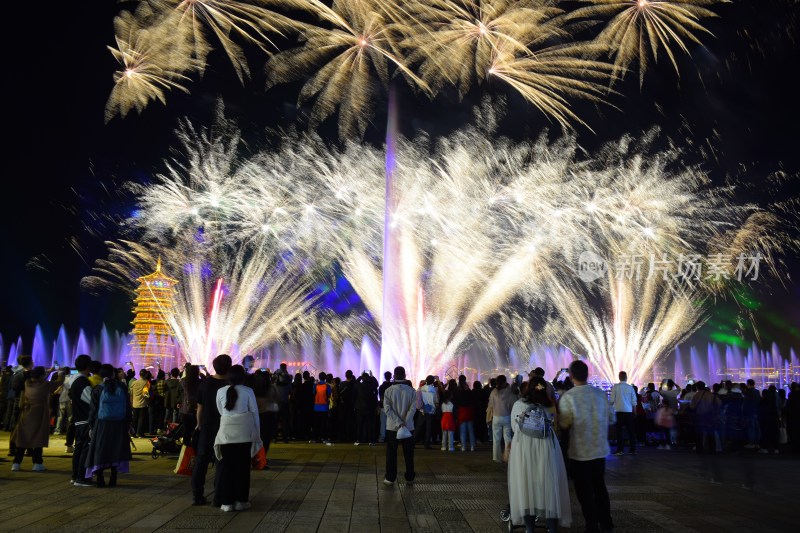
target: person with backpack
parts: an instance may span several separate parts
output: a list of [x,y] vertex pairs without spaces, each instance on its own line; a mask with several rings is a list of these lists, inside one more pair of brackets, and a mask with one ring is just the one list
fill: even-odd
[[[85,479],[89,479],[95,474],[97,478],[96,486],[100,488],[117,486],[117,473],[128,473],[131,454],[128,430],[132,417],[130,402],[125,384],[116,380],[114,368],[108,364],[103,364],[98,372],[103,381],[92,390],[89,418],[89,432],[90,440],[86,463]],[[106,468],[111,470],[109,482],[106,486],[104,475]]]
[[556,409],[543,377],[535,376],[530,379],[524,394],[513,406],[511,412],[511,423],[513,431],[508,463],[508,486],[510,501],[510,517],[512,524],[525,524],[527,532],[534,532],[535,515],[546,523],[547,532],[555,533],[559,526],[569,527],[571,522],[571,506],[565,466],[560,446],[555,431],[556,423]]

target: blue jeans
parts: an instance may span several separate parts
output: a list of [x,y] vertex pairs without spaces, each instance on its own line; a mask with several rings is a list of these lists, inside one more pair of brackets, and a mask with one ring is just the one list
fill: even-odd
[[467,438],[469,438],[470,449],[474,451],[475,444],[475,440],[474,423],[472,420],[463,422],[459,427],[460,439],[462,447],[462,451],[465,451],[467,448]]
[[511,427],[511,417],[510,416],[494,416],[492,424],[493,442],[493,460],[497,462],[502,461],[502,456],[504,447],[511,443],[513,435]]

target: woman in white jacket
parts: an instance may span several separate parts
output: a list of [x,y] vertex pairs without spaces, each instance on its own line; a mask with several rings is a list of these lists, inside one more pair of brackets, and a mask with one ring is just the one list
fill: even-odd
[[221,416],[219,429],[214,444],[215,455],[220,462],[217,467],[220,471],[215,489],[223,511],[242,511],[250,508],[249,497],[251,461],[263,445],[261,441],[258,409],[256,399],[252,388],[243,385],[246,375],[242,365],[234,365],[226,376],[229,384],[218,391],[216,399],[217,408]]

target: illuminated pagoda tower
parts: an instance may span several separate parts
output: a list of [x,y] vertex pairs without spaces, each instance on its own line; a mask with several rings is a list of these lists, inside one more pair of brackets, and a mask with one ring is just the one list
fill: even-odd
[[172,337],[173,330],[169,323],[168,315],[173,311],[175,287],[178,281],[163,274],[161,270],[161,261],[159,257],[155,272],[136,279],[140,284],[136,291],[133,326],[133,340],[128,344],[131,348],[129,354],[130,359],[138,369],[148,366],[155,366],[156,361],[160,362],[162,368],[172,368],[171,360],[175,357],[175,345]]

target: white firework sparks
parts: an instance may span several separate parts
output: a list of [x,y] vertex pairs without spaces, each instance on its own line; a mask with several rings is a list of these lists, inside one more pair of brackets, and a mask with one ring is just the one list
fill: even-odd
[[[472,341],[490,335],[499,316],[514,316],[513,302],[524,300],[550,310],[563,328],[551,326],[540,334],[589,356],[599,373],[610,378],[619,369],[643,373],[703,322],[705,298],[722,288],[704,281],[694,283],[651,277],[640,281],[610,277],[595,289],[584,286],[573,271],[581,252],[590,251],[611,262],[624,255],[659,258],[751,250],[754,244],[780,246],[780,240],[765,242],[760,225],[745,222],[747,215],[768,216],[749,206],[733,207],[725,190],[713,189],[698,168],[679,168],[677,150],[654,151],[655,132],[637,142],[625,137],[592,157],[582,154],[573,138],[516,143],[471,129],[434,142],[426,138],[399,141],[395,175],[397,205],[387,218],[399,246],[399,320],[380,327],[397,329],[400,346],[393,346],[415,378],[436,371]],[[183,134],[187,165],[170,167],[161,184],[143,189],[141,222],[146,232],[180,234],[203,227],[203,237],[240,263],[247,263],[255,253],[259,267],[242,266],[238,272],[255,272],[253,280],[262,279],[285,257],[307,269],[323,269],[337,261],[377,322],[383,315],[384,156],[381,150],[352,144],[336,149],[312,135],[284,134],[279,145],[242,155],[236,132],[222,127],[213,137],[186,129]],[[309,287],[297,278],[290,292],[295,302],[280,311],[299,324],[306,311],[298,294]],[[266,339],[275,335],[248,335],[231,325],[233,337]],[[241,299],[257,285],[238,284]],[[186,313],[201,317],[202,305]],[[510,327],[517,331],[532,331],[531,327]]]

